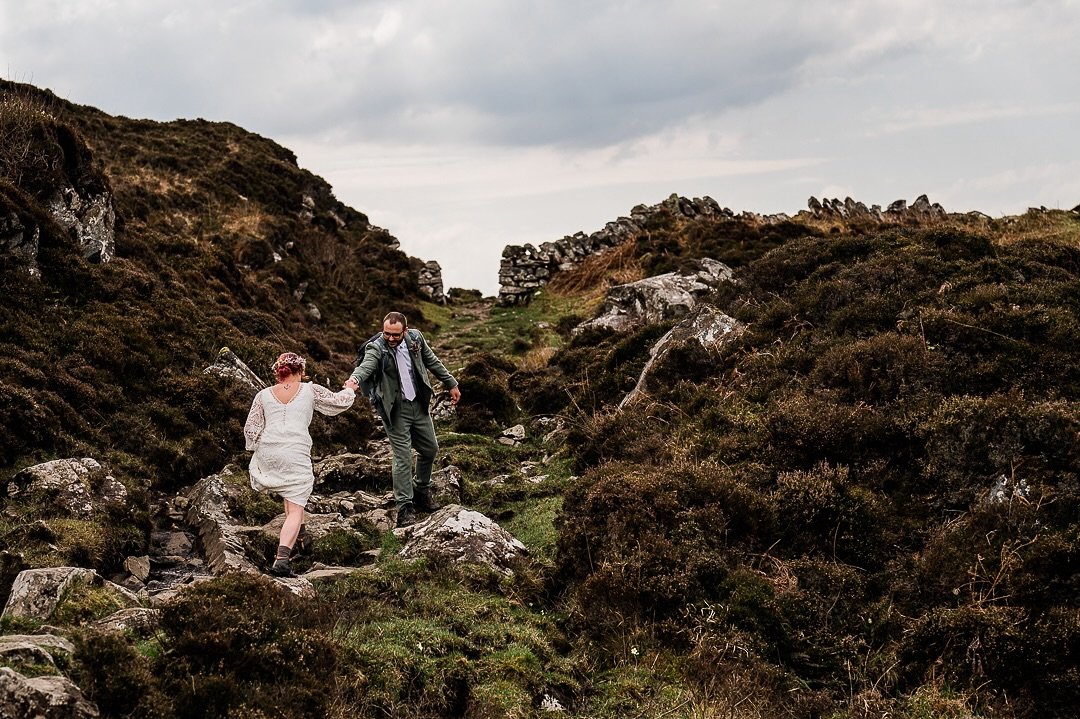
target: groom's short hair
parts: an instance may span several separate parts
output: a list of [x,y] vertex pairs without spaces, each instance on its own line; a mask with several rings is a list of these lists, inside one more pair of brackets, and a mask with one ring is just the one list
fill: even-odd
[[401,324],[403,328],[407,328],[407,320],[404,314],[396,311],[392,311],[385,316],[384,320],[384,324],[388,323],[391,324]]

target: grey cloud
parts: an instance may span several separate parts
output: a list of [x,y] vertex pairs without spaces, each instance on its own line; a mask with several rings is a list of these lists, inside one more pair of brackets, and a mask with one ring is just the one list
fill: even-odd
[[[223,6],[206,2],[187,2],[163,23],[161,8],[151,3],[129,4],[125,18],[107,11],[82,18],[78,26],[44,24],[22,37],[4,37],[35,63],[48,78],[57,78],[74,100],[99,102],[108,110],[163,119],[194,116],[231,120],[268,134],[337,131],[376,141],[468,142],[472,144],[597,146],[646,135],[694,114],[715,113],[757,102],[791,87],[807,59],[843,41],[798,3],[764,21],[745,3],[679,2],[506,3],[502,2],[301,3],[277,1]],[[397,35],[381,46],[370,38],[372,31],[386,12],[402,13]],[[319,45],[327,33],[336,37],[327,47]],[[62,44],[64,54],[49,51]]]
[[[573,145],[609,144],[644,135],[697,113],[717,112],[759,101],[791,86],[806,59],[836,40],[812,35],[788,25],[757,27],[715,14],[703,17],[683,16],[666,25],[663,6],[642,6],[632,22],[612,20],[609,8],[601,4],[572,15],[500,19],[498,23],[456,24],[439,36],[430,52],[415,53],[406,41],[385,48],[361,64],[352,100],[340,104],[338,118],[366,136],[392,140],[401,129],[432,142],[459,141],[522,145],[557,143]],[[423,26],[406,26],[402,33],[432,37],[443,18],[428,18]]]

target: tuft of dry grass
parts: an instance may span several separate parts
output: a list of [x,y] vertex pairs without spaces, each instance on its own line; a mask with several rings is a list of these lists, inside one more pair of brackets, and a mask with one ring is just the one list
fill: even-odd
[[266,239],[266,228],[269,219],[265,212],[255,203],[248,201],[243,201],[225,210],[222,219],[222,227],[225,231],[233,234],[262,239]]
[[155,195],[166,196],[174,193],[185,196],[192,196],[196,190],[193,179],[175,172],[140,165],[132,168],[127,172],[113,174],[113,182],[117,189],[126,188],[138,188]]
[[537,370],[546,367],[551,359],[557,352],[558,348],[551,346],[541,346],[530,349],[524,356],[519,359],[517,363],[519,367],[524,370]]
[[54,128],[58,122],[54,107],[43,98],[30,93],[18,92],[5,92],[0,95],[0,178],[20,187],[24,186],[26,180],[51,175],[63,161],[58,155],[53,140]]
[[642,279],[645,275],[636,253],[636,244],[632,241],[626,241],[612,248],[589,257],[577,268],[556,274],[546,287],[549,291],[565,296],[586,296],[602,292],[610,285],[627,283]]

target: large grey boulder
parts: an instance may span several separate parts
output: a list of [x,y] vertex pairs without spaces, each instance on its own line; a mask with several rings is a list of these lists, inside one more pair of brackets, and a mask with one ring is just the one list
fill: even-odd
[[113,477],[93,458],[67,458],[54,460],[26,468],[17,473],[6,486],[6,494],[10,497],[26,492],[40,494],[50,499],[67,515],[82,519],[90,519],[106,505],[123,505],[127,500],[128,494],[125,486]]
[[75,651],[74,643],[63,637],[47,633],[45,634],[13,634],[0,636],[0,647],[6,644],[31,644],[51,654],[61,653],[69,655],[73,655]]
[[446,467],[433,471],[431,481],[431,492],[435,501],[441,504],[456,504],[462,501],[462,487],[464,479],[462,471],[456,465],[447,465]]
[[98,708],[86,699],[79,688],[67,678],[58,676],[44,676],[28,678],[9,668],[0,668],[0,719],[92,719],[99,716]]
[[662,387],[665,382],[662,372],[658,371],[673,352],[683,352],[704,351],[710,355],[715,355],[726,344],[739,336],[745,329],[745,325],[708,304],[703,304],[692,314],[681,321],[659,340],[650,350],[650,356],[634,388],[618,405],[621,410],[644,393]]
[[47,650],[37,644],[25,641],[8,641],[0,640],[0,665],[23,664],[55,665],[53,657]]
[[243,538],[248,528],[235,522],[229,511],[229,498],[238,496],[242,492],[251,490],[225,478],[236,476],[239,470],[229,465],[219,473],[203,478],[189,491],[186,523],[197,531],[209,568],[216,574],[232,571],[259,572],[258,568],[246,556]]
[[[340,513],[328,514],[305,513],[305,523],[307,531],[316,540],[336,531],[350,533],[354,531],[352,525]],[[266,524],[259,528],[259,532],[268,539],[278,540],[286,515],[282,513]]]
[[399,554],[404,558],[441,557],[452,561],[487,565],[508,576],[513,574],[515,564],[527,556],[528,550],[522,543],[485,515],[458,505],[447,505],[420,522],[404,529],[395,530],[395,534],[400,534],[407,539]]
[[654,324],[685,316],[696,308],[700,299],[725,283],[733,281],[732,269],[717,261],[706,258],[699,261],[697,271],[687,274],[672,272],[613,287],[609,290],[598,316],[581,324],[572,331],[575,335],[592,328],[600,328],[615,332],[626,332],[647,324]]
[[147,637],[153,634],[158,625],[160,610],[152,607],[130,607],[116,612],[94,623],[94,627],[105,631],[126,632],[139,636]]
[[45,621],[55,612],[65,594],[80,582],[88,584],[100,584],[102,580],[93,569],[73,567],[57,567],[25,570],[19,573],[14,582],[2,615],[3,618],[14,617],[35,619]]

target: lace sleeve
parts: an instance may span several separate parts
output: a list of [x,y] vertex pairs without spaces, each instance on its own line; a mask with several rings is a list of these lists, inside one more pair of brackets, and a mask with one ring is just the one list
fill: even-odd
[[312,383],[312,387],[315,399],[314,408],[322,414],[329,416],[337,415],[351,407],[355,399],[355,393],[352,389],[346,388],[335,393],[324,386]]
[[245,449],[250,451],[255,449],[259,438],[265,426],[265,416],[261,396],[261,392],[255,396],[244,427],[245,443]]

